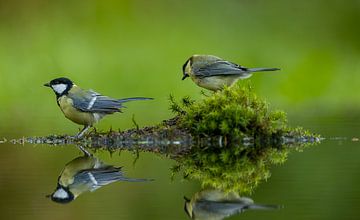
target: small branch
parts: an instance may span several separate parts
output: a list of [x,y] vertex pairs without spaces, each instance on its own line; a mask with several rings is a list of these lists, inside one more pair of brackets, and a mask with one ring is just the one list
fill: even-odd
[[138,129],[139,131],[139,126],[135,120],[135,114],[133,114],[132,117],[132,121],[137,131]]

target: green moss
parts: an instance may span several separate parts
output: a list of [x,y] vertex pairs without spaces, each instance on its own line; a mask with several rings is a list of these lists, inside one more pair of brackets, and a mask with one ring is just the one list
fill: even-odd
[[232,138],[250,136],[267,136],[275,134],[280,134],[287,130],[287,125],[286,114],[282,111],[270,110],[268,104],[257,96],[252,90],[250,85],[241,86],[237,85],[228,88],[207,97],[200,101],[196,102],[187,97],[183,98],[181,104],[176,103],[172,97],[170,98],[171,102],[171,110],[178,114],[179,118],[178,126],[189,131],[193,136],[223,136]]

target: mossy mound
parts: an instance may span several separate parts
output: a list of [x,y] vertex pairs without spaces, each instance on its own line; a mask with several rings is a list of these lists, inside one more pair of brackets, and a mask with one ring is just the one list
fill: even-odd
[[171,109],[178,114],[179,118],[178,126],[189,131],[193,136],[222,136],[230,138],[265,136],[280,135],[288,131],[286,115],[283,111],[274,110],[270,110],[268,104],[254,93],[250,85],[234,85],[205,98],[203,100],[195,102],[188,97],[183,98],[180,104],[176,103],[171,96]]

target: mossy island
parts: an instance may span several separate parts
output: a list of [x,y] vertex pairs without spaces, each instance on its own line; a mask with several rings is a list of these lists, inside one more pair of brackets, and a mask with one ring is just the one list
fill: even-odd
[[177,164],[172,167],[172,175],[180,174],[184,179],[195,179],[200,181],[203,188],[213,188],[220,189],[225,192],[235,192],[241,194],[251,194],[258,184],[270,177],[270,169],[272,165],[284,163],[291,148],[302,149],[320,141],[320,136],[312,133],[302,128],[292,128],[288,126],[287,119],[285,112],[278,110],[272,110],[267,102],[260,98],[254,93],[250,84],[245,82],[244,84],[237,84],[231,87],[227,87],[220,91],[203,96],[201,100],[194,100],[189,97],[185,97],[177,101],[170,95],[170,108],[176,116],[157,125],[140,128],[134,120],[135,128],[124,131],[92,132],[81,139],[74,139],[67,136],[59,136],[55,135],[41,138],[25,138],[19,142],[54,144],[52,145],[76,144],[89,149],[101,149],[111,151],[127,150],[139,152],[146,151],[165,155],[175,160]]
[[292,142],[315,142],[320,140],[320,135],[314,134],[300,127],[292,128],[288,126],[287,121],[286,112],[279,110],[272,110],[267,102],[256,95],[252,89],[250,83],[236,84],[231,87],[226,87],[222,90],[208,95],[204,95],[201,100],[194,100],[187,96],[177,101],[171,94],[169,108],[175,115],[173,118],[165,120],[157,125],[144,127],[140,128],[133,117],[135,128],[122,131],[111,130],[107,132],[99,132],[94,130],[81,139],[75,139],[70,136],[64,135],[51,135],[46,137],[22,139],[18,141],[34,143],[65,144],[79,144],[84,146],[101,145],[101,140],[107,140],[103,144],[107,145],[114,142],[118,143],[124,140],[133,143],[143,142],[150,139],[155,141],[160,140],[165,143],[172,143],[172,141],[182,144],[198,145],[209,140],[213,140],[220,145],[235,144],[246,142],[257,142],[262,143],[266,142],[278,144]]

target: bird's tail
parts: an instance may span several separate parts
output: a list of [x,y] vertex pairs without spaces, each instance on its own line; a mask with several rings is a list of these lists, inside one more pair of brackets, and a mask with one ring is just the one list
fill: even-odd
[[127,98],[119,99],[117,100],[121,103],[129,102],[130,101],[145,100],[153,100],[153,98],[139,97],[131,97],[133,98]]
[[132,178],[124,177],[124,175],[121,179],[121,181],[134,182],[143,182],[154,181],[154,179],[144,179]]
[[248,71],[250,72],[254,72],[269,71],[276,71],[281,69],[277,68],[249,68]]
[[282,208],[282,206],[276,205],[266,205],[256,204],[252,204],[248,206],[247,209],[258,210],[271,210],[278,209]]

